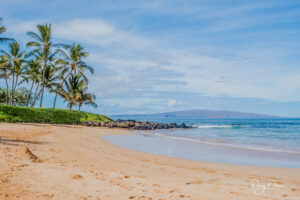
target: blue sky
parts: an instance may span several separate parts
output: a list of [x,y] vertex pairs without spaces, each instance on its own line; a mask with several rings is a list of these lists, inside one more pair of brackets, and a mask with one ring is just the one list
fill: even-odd
[[[7,35],[12,36],[23,44],[30,40],[25,33],[30,30],[36,31],[35,26],[40,23],[52,23],[55,41],[70,43],[75,41],[85,46],[90,53],[88,61],[95,69],[95,75],[90,76],[90,90],[96,94],[97,98],[98,108],[83,107],[88,111],[110,114],[141,113],[146,113],[193,109],[206,109],[233,110],[295,117],[300,115],[300,1],[228,0],[188,0],[184,1],[178,0],[109,0],[105,1],[97,0],[48,1],[42,0],[12,0],[8,1],[0,0],[0,14],[4,19],[3,23],[8,27]],[[53,96],[47,94],[46,105],[52,105]],[[59,105],[64,106],[61,101]]]

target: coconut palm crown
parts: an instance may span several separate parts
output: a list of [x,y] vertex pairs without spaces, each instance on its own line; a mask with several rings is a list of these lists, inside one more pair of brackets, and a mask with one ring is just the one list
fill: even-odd
[[3,19],[1,17],[0,20],[0,43],[7,42],[11,42],[15,40],[11,38],[1,37],[1,34],[5,33],[7,29],[6,28],[5,26],[1,24],[1,23]]
[[3,55],[3,61],[5,61],[1,64],[10,68],[10,72],[12,76],[12,82],[11,91],[11,95],[9,104],[12,105],[13,105],[14,93],[17,87],[19,79],[19,77],[21,74],[24,68],[24,65],[26,61],[25,58],[25,51],[21,51],[20,46],[17,42],[14,42],[9,44],[9,51],[7,52],[3,50],[0,50],[0,54],[1,52]]
[[[72,73],[79,74],[81,74],[88,82],[88,80],[85,75],[85,71],[87,70],[91,73],[93,74],[94,73],[94,69],[83,60],[88,57],[89,53],[79,44],[72,44],[72,46],[71,47],[67,47],[68,51],[68,52],[63,54],[63,59],[58,59],[56,62],[57,65],[60,65],[64,67],[62,71],[63,74],[67,73],[63,78],[61,83],[60,86],[61,87],[65,81]],[[53,107],[54,108],[55,108],[57,95],[56,95],[54,100]]]
[[27,43],[27,47],[32,47],[33,49],[32,53],[30,54],[38,56],[42,65],[42,71],[43,77],[42,75],[41,94],[40,107],[42,107],[43,103],[43,99],[45,87],[46,85],[45,78],[46,68],[49,62],[53,61],[57,55],[61,52],[63,52],[57,47],[64,47],[67,45],[59,44],[54,44],[52,41],[52,35],[51,24],[46,24],[42,25],[37,25],[38,33],[32,32],[27,32],[27,35],[33,38],[35,40]]

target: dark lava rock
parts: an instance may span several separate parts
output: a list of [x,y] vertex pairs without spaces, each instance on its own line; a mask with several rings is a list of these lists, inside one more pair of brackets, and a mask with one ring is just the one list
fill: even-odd
[[82,125],[89,126],[101,127],[114,128],[123,128],[139,130],[150,130],[161,129],[165,129],[186,128],[192,128],[192,126],[188,126],[184,123],[183,123],[180,125],[179,125],[175,123],[170,123],[170,124],[154,122],[146,121],[144,122],[132,120],[125,120],[117,119],[116,121],[110,122],[100,122],[90,121],[82,122]]

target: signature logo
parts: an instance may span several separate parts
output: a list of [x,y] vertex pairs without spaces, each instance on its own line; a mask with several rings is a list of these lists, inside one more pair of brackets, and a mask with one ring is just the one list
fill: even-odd
[[273,182],[269,182],[266,184],[262,184],[256,179],[252,179],[252,182],[254,183],[251,184],[252,190],[256,195],[262,195],[267,191],[271,189],[279,189],[283,187],[283,186],[278,185],[274,179]]

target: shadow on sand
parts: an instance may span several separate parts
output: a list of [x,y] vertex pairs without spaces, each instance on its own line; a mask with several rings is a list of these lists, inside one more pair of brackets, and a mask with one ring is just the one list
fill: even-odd
[[0,145],[7,145],[16,146],[22,144],[46,144],[46,142],[31,141],[27,140],[15,139],[8,139],[0,136]]

